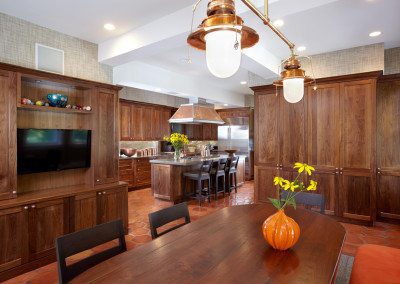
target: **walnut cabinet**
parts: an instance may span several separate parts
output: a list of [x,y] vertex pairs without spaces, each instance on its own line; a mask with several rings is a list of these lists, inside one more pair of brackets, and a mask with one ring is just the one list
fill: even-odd
[[254,88],[255,97],[255,197],[257,201],[268,202],[268,198],[277,196],[277,190],[272,181],[274,176],[280,175],[286,178],[295,178],[295,172],[292,168],[296,161],[305,162],[314,166],[316,170],[312,178],[318,182],[318,192],[323,193],[326,201],[325,206],[326,213],[347,219],[371,222],[375,219],[376,179],[376,83],[379,73],[370,73],[322,79],[318,81],[318,88],[315,92],[312,87],[305,87],[305,96],[299,103],[293,104],[285,102],[280,89],[277,96],[275,88],[268,86]]

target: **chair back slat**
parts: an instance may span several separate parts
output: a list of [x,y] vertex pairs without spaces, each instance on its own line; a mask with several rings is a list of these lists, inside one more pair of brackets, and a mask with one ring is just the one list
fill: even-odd
[[205,160],[207,161],[203,161],[200,169],[200,172],[210,173],[212,168],[213,161],[211,160]]
[[167,208],[154,212],[150,213],[149,216],[150,229],[153,240],[154,239],[165,233],[177,228],[182,225],[178,225],[162,233],[157,233],[157,228],[158,228],[173,221],[175,221],[181,218],[185,218],[185,224],[190,223],[190,217],[188,207],[186,201]]
[[[325,199],[323,195],[321,194],[311,193],[299,192],[295,197],[296,203],[304,205],[312,206],[316,206],[320,207],[320,213],[324,214],[325,212]],[[287,198],[289,192],[285,191],[281,191],[281,198]]]
[[219,159],[219,165],[218,170],[224,170],[227,164],[228,159],[226,158],[223,158]]
[[[59,278],[59,283],[65,283],[69,281],[79,274],[105,260],[122,252],[126,251],[126,246],[122,220],[120,219],[107,223],[101,224],[97,226],[79,231],[56,238],[56,250],[58,262]],[[118,245],[79,261],[67,267],[65,259],[68,257],[116,239],[120,240]]]

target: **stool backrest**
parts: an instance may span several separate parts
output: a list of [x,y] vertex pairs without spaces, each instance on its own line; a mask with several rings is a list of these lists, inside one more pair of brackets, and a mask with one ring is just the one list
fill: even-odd
[[233,157],[232,157],[230,165],[230,169],[237,169],[238,161],[239,161],[239,157],[237,156]]
[[223,158],[219,159],[219,165],[218,170],[224,170],[227,165],[228,159],[226,158]]
[[210,173],[212,168],[213,161],[211,160],[205,160],[207,161],[203,161],[200,169],[200,172],[203,172]]

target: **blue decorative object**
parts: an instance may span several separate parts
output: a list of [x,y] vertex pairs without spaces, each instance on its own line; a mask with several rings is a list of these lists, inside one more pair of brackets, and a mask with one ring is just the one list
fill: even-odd
[[47,97],[50,106],[55,107],[65,108],[67,104],[68,100],[68,96],[60,94],[48,94]]

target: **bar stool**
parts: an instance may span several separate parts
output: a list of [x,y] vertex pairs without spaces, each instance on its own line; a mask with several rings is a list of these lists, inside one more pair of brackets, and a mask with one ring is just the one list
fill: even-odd
[[[217,161],[214,161],[213,164],[212,168],[211,173],[212,182],[215,195],[215,200],[217,200],[217,197],[219,193],[223,193],[223,196],[225,196],[225,168],[227,163],[227,159],[226,158],[222,158]],[[220,185],[219,181],[222,177],[222,182]]]
[[229,195],[233,188],[235,189],[235,193],[237,193],[237,169],[239,158],[240,157],[236,156],[228,159],[228,162],[225,168],[225,177],[227,186],[226,190],[228,191]]
[[[193,172],[189,172],[183,173],[184,183],[184,190],[185,196],[191,198],[199,200],[199,206],[201,203],[201,201],[208,198],[208,201],[211,202],[210,198],[211,196],[211,178],[212,160],[206,160],[208,161],[203,161],[198,171]],[[186,187],[187,179],[194,181],[196,184],[196,186],[194,194],[187,195],[186,191]],[[205,187],[205,181],[207,181],[207,187]]]

